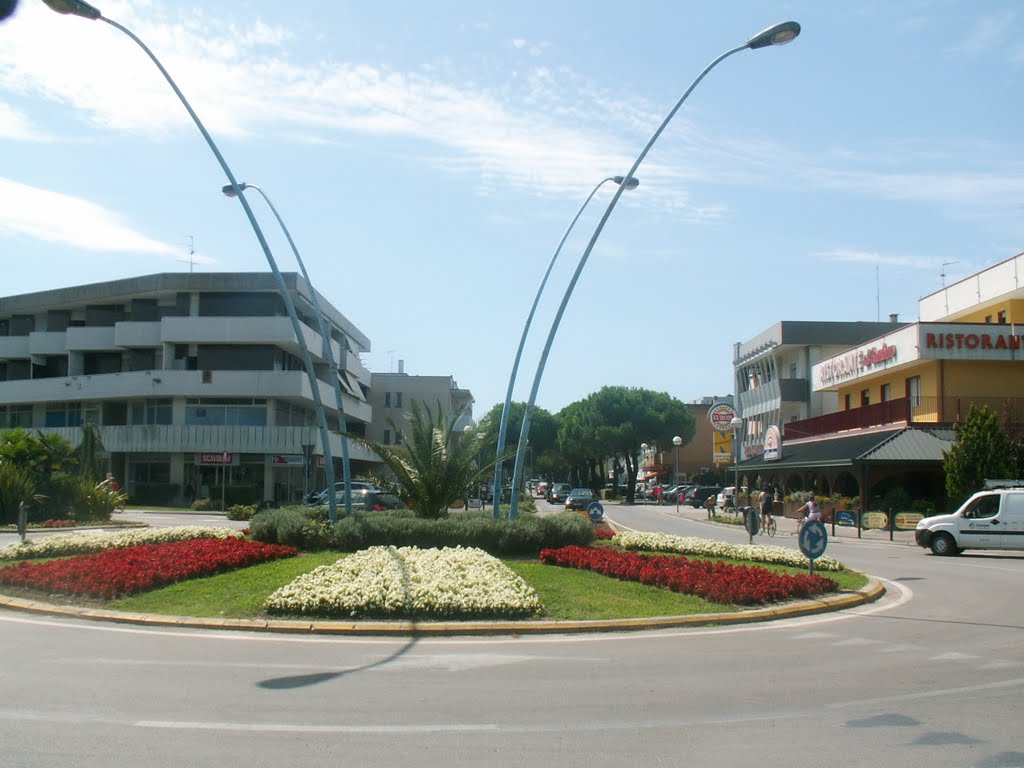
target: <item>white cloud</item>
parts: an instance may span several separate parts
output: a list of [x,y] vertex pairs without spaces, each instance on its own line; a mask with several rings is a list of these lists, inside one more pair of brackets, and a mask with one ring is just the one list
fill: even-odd
[[25,114],[7,104],[0,103],[0,139],[9,139],[19,141],[46,141],[50,138],[47,134],[32,123]]
[[906,267],[914,269],[927,270],[932,270],[942,265],[941,259],[902,255],[884,255],[878,252],[841,248],[837,248],[813,254],[828,261],[839,262],[874,264],[884,266]]
[[180,254],[181,249],[152,239],[132,229],[120,221],[117,215],[86,200],[0,178],[0,232],[26,236],[49,242],[61,243],[92,251],[118,251],[145,254]]

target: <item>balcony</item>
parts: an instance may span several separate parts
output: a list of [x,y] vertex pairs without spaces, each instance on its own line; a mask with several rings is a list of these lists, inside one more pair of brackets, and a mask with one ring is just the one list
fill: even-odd
[[986,405],[998,415],[1011,423],[1019,424],[1024,423],[1024,397],[960,396],[902,398],[785,424],[783,438],[790,440],[867,428],[889,426],[949,425],[961,422],[969,411],[972,404],[981,407]]

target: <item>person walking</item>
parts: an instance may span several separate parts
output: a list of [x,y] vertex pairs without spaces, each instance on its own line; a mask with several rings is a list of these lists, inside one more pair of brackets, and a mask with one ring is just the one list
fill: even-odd
[[761,516],[761,530],[767,531],[771,520],[775,498],[773,488],[769,485],[764,488],[759,497],[759,505]]

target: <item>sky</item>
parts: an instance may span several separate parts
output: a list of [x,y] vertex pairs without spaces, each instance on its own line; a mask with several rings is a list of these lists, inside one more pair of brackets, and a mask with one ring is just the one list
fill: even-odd
[[[566,304],[538,387],[537,406],[555,412],[608,384],[648,388],[688,402],[732,392],[732,348],[782,320],[914,321],[919,298],[1024,250],[1024,6],[1017,0],[796,1],[582,0],[413,0],[196,3],[105,0],[96,7],[148,45],[190,102],[238,181],[259,185],[282,216],[320,293],[372,341],[362,361],[372,371],[451,376],[474,395],[477,418],[503,401],[525,321],[556,248],[586,199],[603,179],[626,173],[705,65],[776,22],[796,20],[803,31],[791,44],[731,54],[697,84],[634,174],[641,182],[615,205]],[[0,297],[162,272],[268,271],[268,264],[240,204],[219,191],[229,180],[179,100],[139,45],[112,24],[56,14],[39,0],[19,0],[0,30]],[[527,401],[559,305],[616,188],[606,182],[583,209],[555,261],[524,348],[513,399]],[[263,200],[250,191],[250,202],[282,271],[297,271],[289,246]]]

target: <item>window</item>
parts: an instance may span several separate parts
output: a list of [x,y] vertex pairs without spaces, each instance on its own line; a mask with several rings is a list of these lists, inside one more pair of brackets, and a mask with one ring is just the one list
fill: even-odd
[[397,409],[402,407],[402,393],[397,391],[396,396],[396,405]]
[[986,315],[984,318],[984,323],[989,324],[993,323],[993,316],[991,315]]
[[997,315],[997,324],[1007,324],[1007,310],[1000,310]]
[[870,404],[870,389],[865,389],[861,390],[860,397],[861,402],[860,403],[862,408]]
[[27,429],[32,428],[33,424],[32,413],[32,406],[12,406],[7,407],[5,426],[12,428],[22,428]]
[[921,404],[921,382],[920,375],[906,379],[906,397],[910,399],[910,404],[913,406],[917,406]]
[[968,508],[963,512],[963,517],[969,519],[977,519],[990,518],[995,516],[999,509],[1000,497],[994,494],[979,497],[974,500]]
[[131,406],[131,424],[136,425],[168,425],[172,423],[172,399],[166,399],[148,399],[144,401],[133,402]]
[[851,411],[851,395],[847,393],[844,397],[844,410]]
[[136,484],[170,483],[170,463],[166,461],[130,461],[128,469],[128,478],[131,483]]
[[387,408],[391,407],[391,393],[386,391],[385,396],[384,403],[384,407],[388,407]]
[[81,405],[77,403],[55,403],[47,405],[44,422],[44,427],[77,427],[82,425],[82,414]]
[[385,429],[384,431],[383,444],[386,445],[391,445],[391,430]]
[[888,402],[891,398],[891,385],[887,383],[881,386],[880,399],[881,402]]
[[191,399],[186,403],[185,424],[190,425],[223,426],[267,426],[267,408],[265,399],[251,399],[243,398],[236,400],[227,399],[221,400]]

